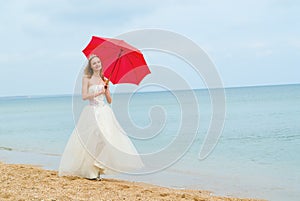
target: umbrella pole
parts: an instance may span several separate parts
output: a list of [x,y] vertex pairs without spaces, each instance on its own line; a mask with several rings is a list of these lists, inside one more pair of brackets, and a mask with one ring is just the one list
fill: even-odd
[[120,49],[120,51],[117,59],[112,70],[111,71],[110,75],[107,81],[106,80],[106,84],[108,84],[113,73],[115,69],[116,65],[118,62],[120,58],[123,51],[123,49]]

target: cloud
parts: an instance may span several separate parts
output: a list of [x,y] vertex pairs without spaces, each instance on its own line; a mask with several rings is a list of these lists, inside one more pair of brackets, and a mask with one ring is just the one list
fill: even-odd
[[266,43],[260,41],[256,41],[256,42],[249,43],[244,46],[246,47],[256,49],[265,48],[267,46]]
[[[141,1],[134,0],[118,1],[92,0],[88,1],[74,0],[21,0],[2,1],[0,9],[0,40],[1,44],[0,65],[7,68],[1,68],[0,76],[1,82],[8,82],[7,72],[17,72],[25,68],[33,72],[24,72],[30,80],[33,73],[43,65],[55,76],[55,71],[61,71],[67,73],[74,69],[80,68],[85,59],[81,52],[90,39],[91,35],[99,35],[109,37],[113,37],[122,33],[141,28],[161,28],[176,32],[189,38],[205,49],[217,62],[217,66],[223,69],[233,70],[230,66],[242,64],[244,69],[251,68],[255,65],[260,68],[259,59],[266,58],[269,66],[274,63],[284,65],[285,60],[296,61],[295,57],[294,52],[299,50],[300,44],[300,17],[299,12],[300,2],[294,1],[255,0],[238,1],[234,0],[224,1],[219,0],[205,1],[200,0],[180,1],[165,0]],[[73,85],[73,78],[67,77],[69,85]],[[44,75],[43,80],[54,79],[49,76]],[[16,75],[16,79],[23,79],[24,75]],[[280,52],[284,52],[285,58],[283,58]],[[225,79],[235,80],[230,77]],[[0,91],[6,91],[0,87]],[[52,87],[63,88],[54,85]],[[252,82],[250,77],[247,81]],[[228,75],[232,73],[223,72]]]
[[295,49],[300,49],[300,37],[296,38],[296,37],[292,38],[289,38],[287,42],[289,46],[290,45],[292,47],[297,48]]

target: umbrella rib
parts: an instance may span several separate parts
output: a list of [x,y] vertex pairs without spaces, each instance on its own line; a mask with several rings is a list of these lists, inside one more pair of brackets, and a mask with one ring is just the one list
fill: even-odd
[[[118,57],[112,70],[111,71],[111,75],[110,73],[109,80],[114,72],[115,68],[117,64],[120,60],[121,56],[123,50],[121,49],[119,53]],[[118,70],[117,71],[118,73]]]

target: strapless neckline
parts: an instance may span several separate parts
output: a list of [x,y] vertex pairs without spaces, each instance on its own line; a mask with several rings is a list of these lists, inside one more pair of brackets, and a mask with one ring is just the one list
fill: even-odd
[[88,87],[90,88],[94,86],[104,86],[104,84],[93,84]]

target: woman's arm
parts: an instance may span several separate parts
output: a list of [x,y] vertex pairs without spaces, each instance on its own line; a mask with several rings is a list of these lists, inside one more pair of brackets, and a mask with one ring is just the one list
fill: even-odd
[[110,93],[109,87],[108,83],[106,86],[107,86],[105,89],[105,93],[106,99],[109,104],[111,104],[112,100]]

